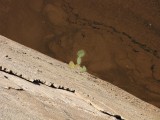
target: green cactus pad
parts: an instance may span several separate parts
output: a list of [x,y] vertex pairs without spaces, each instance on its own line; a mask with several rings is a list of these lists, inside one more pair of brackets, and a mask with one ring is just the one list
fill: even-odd
[[77,64],[80,65],[81,63],[81,57],[78,57],[77,60]]
[[86,72],[87,70],[88,69],[84,66],[80,68],[82,69],[79,71],[83,72]]
[[85,53],[85,51],[83,50],[79,50],[77,53],[78,57],[84,57]]

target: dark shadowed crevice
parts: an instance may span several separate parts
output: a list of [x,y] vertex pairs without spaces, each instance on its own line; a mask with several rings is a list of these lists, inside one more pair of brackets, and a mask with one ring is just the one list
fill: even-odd
[[41,81],[43,80],[38,79],[30,80],[24,77],[23,76],[22,74],[18,74],[12,71],[13,70],[9,70],[6,68],[2,68],[4,67],[0,66],[0,71],[1,71],[8,74],[15,76],[22,79],[32,83],[36,85],[41,85],[42,84],[52,88],[59,89],[74,93],[76,91],[70,88],[59,85],[56,85],[53,83],[46,84],[48,83]]
[[[8,69],[1,66],[0,67],[0,71],[14,76],[29,82],[35,84],[35,85],[39,85],[40,86],[42,84],[52,88],[57,89],[64,90],[68,92],[75,93],[76,91],[67,87],[65,87],[61,85],[57,85],[53,83],[51,83],[47,84],[47,83],[42,81],[39,79],[35,79],[32,81],[24,77],[23,76],[22,74],[18,74],[11,70],[8,70]],[[90,103],[86,102],[100,112],[106,115],[113,117],[117,120],[125,120],[119,115],[114,115],[110,113],[103,110],[100,110],[96,107],[90,102],[88,102]],[[15,90],[23,91],[23,89],[17,89]],[[3,76],[7,79],[9,78],[7,76]],[[8,89],[14,89],[10,87],[9,87]]]
[[108,115],[116,118],[116,120],[124,120],[126,119],[122,119],[120,115],[113,115],[107,112],[100,110],[100,112],[101,112]]

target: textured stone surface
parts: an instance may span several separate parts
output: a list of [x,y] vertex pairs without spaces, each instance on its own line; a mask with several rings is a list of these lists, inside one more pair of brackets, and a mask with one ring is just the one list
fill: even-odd
[[157,108],[141,100],[113,85],[100,79],[93,76],[87,73],[81,73],[78,71],[69,68],[67,64],[58,61],[31,49],[14,42],[4,37],[0,36],[0,91],[0,113],[1,119],[29,119],[42,120],[46,119],[51,120],[57,119],[62,120],[78,119],[99,120],[119,120],[117,116],[119,116],[123,119],[128,120],[160,120],[160,109]]
[[88,71],[115,85],[148,102],[159,107],[160,107],[160,83],[159,85],[160,77],[160,27],[160,8],[160,4],[158,0],[135,0],[133,1],[125,0],[55,0],[0,0],[0,34],[1,34],[9,38],[46,54],[67,63],[71,60],[76,61],[76,52],[80,49],[84,49],[87,53],[82,61],[85,66],[87,66]]

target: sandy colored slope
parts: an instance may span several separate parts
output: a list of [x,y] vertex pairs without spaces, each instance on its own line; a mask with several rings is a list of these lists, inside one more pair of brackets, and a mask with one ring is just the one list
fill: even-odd
[[105,0],[0,0],[0,34],[12,39],[13,40],[46,54],[52,57],[67,63],[71,60],[76,60],[76,52],[80,49],[84,49],[87,53],[82,61],[85,66],[87,66],[89,72],[98,76],[104,80],[109,82],[150,103],[160,108],[160,83],[159,85],[160,77],[160,33],[160,5],[159,0]]
[[105,119],[110,120],[120,117],[127,120],[160,120],[160,110],[152,105],[149,104],[118,88],[107,82],[106,82],[87,73],[79,73],[78,71],[70,69],[68,65],[56,60],[49,57],[31,49],[14,42],[2,36],[0,38],[0,87],[1,93],[0,115],[2,119],[33,119],[37,120],[42,119],[48,119],[53,120],[60,119],[84,119],[101,120]]

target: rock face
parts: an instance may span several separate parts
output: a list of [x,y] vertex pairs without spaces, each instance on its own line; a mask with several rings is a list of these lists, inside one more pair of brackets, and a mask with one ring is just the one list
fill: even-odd
[[87,73],[80,73],[79,71],[69,68],[67,64],[61,62],[40,53],[24,46],[14,42],[4,37],[0,36],[0,91],[0,118],[3,119],[20,120],[22,119],[47,120],[101,120],[160,120],[160,109],[153,106],[141,100],[113,85]]
[[108,81],[116,85],[144,100],[159,107],[160,107],[160,54],[160,28],[159,1],[153,0],[135,0],[133,1],[123,0],[82,0],[8,0],[0,0],[0,33],[18,42],[35,49],[50,56],[65,62],[76,59],[76,52],[80,49],[84,49],[87,53],[82,63],[86,66],[90,73],[93,73],[107,81]]

